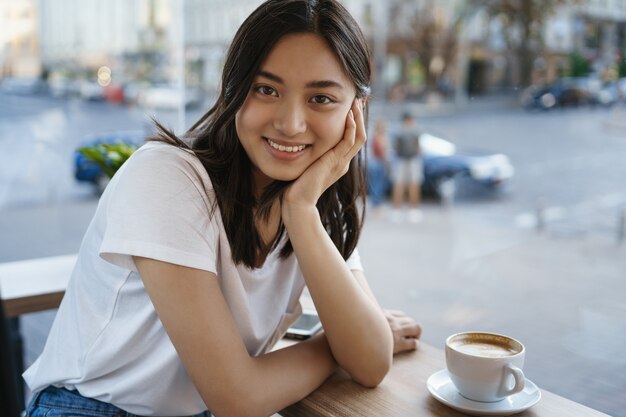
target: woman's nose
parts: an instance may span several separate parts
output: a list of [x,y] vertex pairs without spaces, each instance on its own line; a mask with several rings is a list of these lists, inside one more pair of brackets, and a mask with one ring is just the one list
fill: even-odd
[[306,130],[306,119],[305,110],[298,105],[293,103],[286,103],[281,104],[274,117],[274,128],[287,137],[292,137],[305,132]]

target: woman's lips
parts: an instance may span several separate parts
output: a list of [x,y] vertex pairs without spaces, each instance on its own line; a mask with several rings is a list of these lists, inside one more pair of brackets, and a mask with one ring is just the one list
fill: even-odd
[[299,153],[303,151],[308,145],[304,144],[285,144],[279,143],[269,138],[264,137],[269,146],[274,150],[285,153]]
[[[311,145],[300,144],[296,145],[286,145],[277,143],[266,137],[263,137],[266,148],[269,154],[275,159],[289,162],[290,161],[294,161],[304,156],[307,152],[307,150]],[[288,151],[289,147],[292,149]]]

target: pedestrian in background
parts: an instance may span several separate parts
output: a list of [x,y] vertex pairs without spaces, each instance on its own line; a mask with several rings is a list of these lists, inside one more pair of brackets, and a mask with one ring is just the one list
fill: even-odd
[[408,218],[410,222],[419,222],[422,218],[422,213],[419,209],[420,199],[420,189],[423,176],[423,165],[421,157],[421,152],[419,140],[420,132],[412,114],[404,113],[402,120],[402,129],[395,135],[394,142],[395,158],[392,170],[393,189],[392,196],[394,210],[392,212],[392,220],[396,221],[400,221],[404,218],[403,209],[405,199],[408,193],[408,201],[409,205]]
[[[360,384],[371,387],[380,383],[391,366],[393,353],[416,349],[421,326],[404,314],[381,309],[366,281],[357,248],[363,220],[360,201],[366,197],[359,152],[365,142],[371,59],[362,30],[337,0],[269,0],[257,8],[241,25],[226,55],[220,94],[215,105],[181,138],[159,124],[159,135],[135,152],[115,175],[104,192],[81,245],[77,261],[42,354],[23,376],[34,394],[27,412],[28,417],[71,415],[108,416],[192,416],[211,411],[220,416],[268,416],[306,397],[340,367]],[[301,313],[300,295],[307,287],[325,330],[296,346],[270,351]]]
[[384,200],[388,190],[389,180],[389,143],[387,131],[387,122],[383,119],[378,119],[375,125],[373,135],[371,141],[371,156],[368,161],[368,189],[375,214],[379,214]]

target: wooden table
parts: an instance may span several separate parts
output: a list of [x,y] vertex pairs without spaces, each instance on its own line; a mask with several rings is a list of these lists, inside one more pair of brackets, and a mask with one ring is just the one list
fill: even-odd
[[[378,417],[456,417],[465,415],[440,403],[431,396],[427,389],[426,382],[429,376],[445,367],[444,351],[421,342],[419,351],[396,356],[391,370],[385,379],[378,387],[371,389],[365,388],[353,382],[345,372],[340,371],[333,375],[317,390],[301,401],[280,412],[283,417],[303,417],[322,416],[345,417],[369,416]],[[607,415],[541,389],[542,397],[537,404],[522,413],[515,415],[521,417],[598,417]]]
[[26,260],[22,261],[0,263],[0,293],[7,317],[17,317],[23,314],[57,308],[61,301],[78,255],[67,255]]

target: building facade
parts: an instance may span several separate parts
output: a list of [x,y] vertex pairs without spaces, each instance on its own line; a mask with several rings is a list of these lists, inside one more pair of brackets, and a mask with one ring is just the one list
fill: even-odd
[[[53,77],[90,78],[98,68],[105,66],[113,69],[118,81],[136,80],[148,82],[166,82],[176,77],[176,63],[182,48],[186,66],[187,83],[210,90],[217,88],[226,49],[240,24],[263,0],[256,0],[93,0],[4,0],[0,4],[0,60],[1,75],[37,75],[44,71],[50,71]],[[344,4],[361,22],[371,17],[371,5],[375,0],[344,0]]]
[[[117,81],[166,82],[175,78],[177,57],[184,56],[187,83],[213,92],[217,89],[226,49],[239,25],[263,0],[107,0],[3,0],[0,4],[0,76],[35,76],[48,71],[70,77],[90,77],[101,66],[111,67]],[[511,40],[515,41],[515,29],[505,25],[504,20],[468,6],[469,2],[461,0],[343,0],[344,4],[361,25],[372,46],[378,94],[390,97],[410,98],[430,89],[446,94],[461,89],[475,94],[521,87],[520,59],[510,48]],[[590,65],[590,71],[610,78],[626,70],[618,68],[626,53],[626,0],[586,0],[576,5],[562,6],[546,21],[542,30],[543,45],[534,49],[532,82],[548,82],[571,71],[571,53],[576,52]]]
[[38,21],[39,17],[36,0],[1,0],[0,5],[0,77],[11,77],[15,76],[28,77],[38,76],[41,71],[41,65],[39,57],[39,42]]
[[[529,40],[522,38],[520,27],[511,24],[511,17],[490,15],[486,9],[466,1],[394,0],[386,3],[391,11],[387,66],[391,73],[387,80],[391,98],[422,97],[431,90],[446,94],[453,89],[470,95],[501,91],[515,92],[527,84],[550,82],[561,76],[574,75],[572,64],[572,53],[589,64],[589,71],[598,77],[607,79],[626,75],[626,64],[619,73],[617,69],[626,54],[626,0],[585,0],[556,8],[553,15],[546,16],[540,29],[541,36]],[[524,66],[530,67],[530,81],[524,78]],[[526,55],[519,53],[524,42],[528,46]]]

